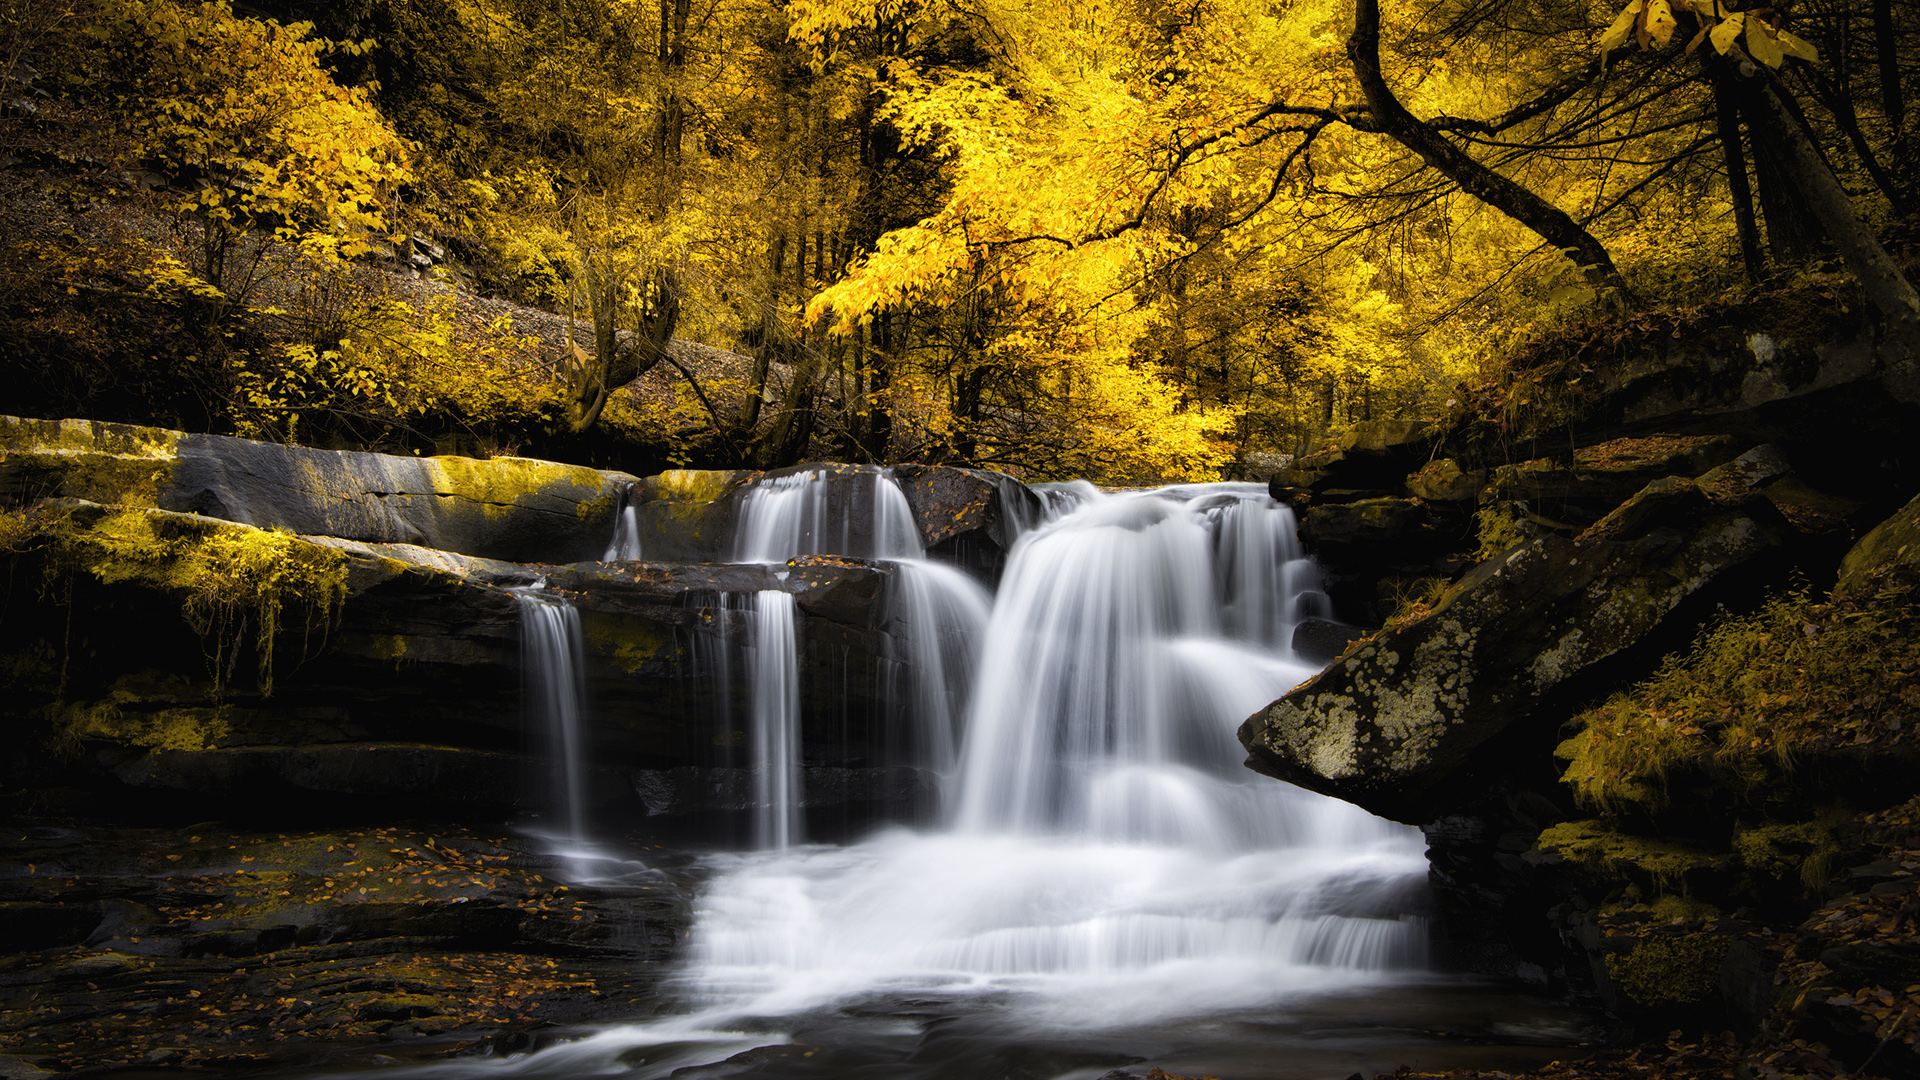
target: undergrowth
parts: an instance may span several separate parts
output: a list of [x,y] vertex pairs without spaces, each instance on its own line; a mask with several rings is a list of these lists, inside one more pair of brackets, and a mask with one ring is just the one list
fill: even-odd
[[1722,618],[1706,627],[1687,654],[1670,657],[1653,677],[1574,720],[1581,730],[1557,750],[1569,764],[1562,781],[1573,785],[1583,805],[1615,812],[1632,803],[1656,809],[1666,805],[1668,777],[1684,769],[1711,766],[1753,792],[1792,767],[1797,756],[1818,748],[1870,744],[1899,734],[1903,717],[1920,707],[1920,645],[1913,632],[1920,615],[1914,571],[1903,567],[1877,574],[1866,586],[1835,598],[1819,599],[1806,586],[1777,595],[1752,615]]

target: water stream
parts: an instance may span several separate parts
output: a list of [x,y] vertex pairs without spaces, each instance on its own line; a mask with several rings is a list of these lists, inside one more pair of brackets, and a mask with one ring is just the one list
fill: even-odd
[[1325,611],[1317,576],[1294,542],[1292,516],[1253,485],[1202,485],[1106,496],[1082,484],[1042,491],[1045,510],[1015,544],[995,598],[959,571],[927,560],[905,500],[886,473],[799,472],[765,481],[746,497],[732,557],[760,563],[825,552],[896,562],[885,611],[913,678],[896,747],[939,787],[932,827],[893,827],[846,846],[803,843],[793,597],[781,591],[757,593],[751,678],[757,850],[707,855],[682,959],[653,1018],[596,1029],[532,1054],[413,1067],[410,1076],[960,1078],[1011,1075],[1089,1080],[1137,1060],[1253,1078],[1334,1075],[1395,1063],[1339,1048],[1357,1037],[1369,1047],[1423,1044],[1403,1027],[1445,1023],[1426,968],[1426,926],[1418,913],[1427,869],[1419,832],[1248,772],[1233,733],[1241,720],[1312,673],[1287,647],[1296,620]]
[[557,840],[576,847],[587,842],[584,722],[585,692],[582,633],[579,613],[566,599],[538,585],[511,590],[518,602],[521,620],[523,698],[533,728],[544,733],[552,772],[548,805],[552,808]]

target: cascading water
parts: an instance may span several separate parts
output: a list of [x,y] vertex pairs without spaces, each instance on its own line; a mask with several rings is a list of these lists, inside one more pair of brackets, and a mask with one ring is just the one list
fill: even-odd
[[1382,903],[1425,875],[1418,834],[1246,772],[1232,731],[1241,720],[1312,672],[1270,641],[1282,633],[1275,618],[1251,626],[1232,618],[1234,595],[1253,575],[1215,572],[1221,532],[1243,512],[1268,528],[1291,532],[1291,517],[1251,490],[1213,490],[1209,501],[1168,493],[1093,497],[1016,544],[990,619],[963,736],[950,821],[941,832],[886,834],[854,847],[743,857],[711,885],[698,913],[687,985],[695,999],[738,1016],[783,1016],[893,988],[1015,996],[1027,1013],[1073,1026],[1253,1004],[1310,990],[1386,979],[1424,963],[1424,926]]
[[801,555],[828,554],[874,559],[923,558],[925,551],[909,504],[886,470],[846,471],[811,469],[764,479],[747,492],[742,500],[730,560],[739,563],[779,563]]
[[633,488],[631,484],[621,489],[615,519],[614,531],[603,557],[603,561],[638,561],[644,557],[639,534],[638,507],[633,503]]
[[[1292,1009],[1307,1016],[1324,995],[1403,983],[1425,967],[1424,922],[1406,913],[1427,872],[1419,833],[1245,771],[1233,732],[1240,721],[1312,673],[1286,647],[1299,607],[1291,515],[1250,484],[1104,496],[1082,485],[1045,494],[1046,516],[1015,544],[990,614],[957,586],[944,600],[918,596],[916,581],[965,577],[918,561],[919,543],[877,527],[899,563],[897,612],[915,669],[937,654],[945,681],[911,694],[913,711],[941,721],[914,725],[920,762],[950,778],[942,825],[922,832],[894,827],[853,846],[794,846],[710,857],[682,969],[671,985],[680,1013],[613,1029],[518,1060],[426,1067],[430,1075],[660,1076],[771,1043],[835,1044],[863,1076],[985,1076],[993,1047],[1082,1037],[1149,1048],[1126,1060],[1178,1061],[1177,1041],[1223,1023],[1258,1026]],[[768,562],[842,546],[872,549],[793,494],[823,479],[795,473],[751,494],[736,555]],[[737,1068],[768,1077],[852,1075],[807,1051]],[[875,473],[870,504],[884,514],[897,488]],[[1034,1073],[1091,1079],[1108,1068]],[[758,636],[783,624],[759,611]],[[823,485],[807,501],[838,499]],[[775,674],[755,676],[762,696]]]
[[587,838],[583,715],[584,679],[580,660],[584,651],[579,613],[563,598],[539,585],[510,590],[517,599],[521,616],[523,692],[528,712],[538,729],[546,733],[548,757],[552,767],[552,803],[565,840],[578,844]]
[[802,799],[795,606],[792,595],[778,590],[765,590],[754,594],[754,641],[751,660],[753,694],[749,745],[754,755],[754,840],[761,850],[786,849],[801,839],[800,810]]

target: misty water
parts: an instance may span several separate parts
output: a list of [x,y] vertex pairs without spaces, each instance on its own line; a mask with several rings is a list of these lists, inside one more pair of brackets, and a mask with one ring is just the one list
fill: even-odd
[[[1141,1076],[1152,1064],[1198,1076],[1338,1078],[1397,1067],[1540,1063],[1579,1033],[1553,1008],[1430,969],[1421,833],[1247,771],[1234,729],[1248,716],[1313,673],[1287,646],[1299,618],[1328,614],[1317,570],[1295,542],[1293,516],[1254,485],[1214,484],[1105,495],[1085,485],[1049,489],[1014,546],[994,596],[962,571],[928,559],[904,496],[883,469],[853,473],[799,472],[764,481],[744,498],[730,557],[778,565],[796,554],[838,554],[892,563],[885,612],[913,683],[900,694],[898,761],[936,779],[915,824],[890,825],[847,843],[810,840],[801,805],[794,598],[780,590],[717,599],[726,620],[751,619],[742,670],[751,673],[747,759],[754,773],[753,850],[706,852],[693,861],[692,922],[679,959],[643,1018],[544,1037],[529,1051],[400,1066],[393,1074],[417,1077],[1103,1077],[1116,1068]],[[577,779],[561,776],[569,836],[581,843]],[[526,596],[528,620],[558,623],[541,596]],[[643,861],[613,862],[607,864],[635,880],[650,873]],[[529,669],[529,686],[551,687],[559,676]],[[527,652],[529,665],[550,662],[546,648]]]

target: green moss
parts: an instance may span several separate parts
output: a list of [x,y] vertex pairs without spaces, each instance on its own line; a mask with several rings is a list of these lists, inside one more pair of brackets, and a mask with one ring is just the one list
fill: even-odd
[[1712,864],[1717,859],[1712,854],[1680,841],[1636,836],[1620,832],[1599,820],[1561,823],[1543,831],[1536,841],[1536,848],[1543,852],[1556,852],[1567,861],[1587,867],[1610,877],[1618,874],[1622,862],[1630,864],[1662,884],[1677,884],[1687,871]]
[[1834,829],[1850,816],[1844,809],[1836,809],[1809,821],[1797,823],[1769,823],[1741,828],[1734,836],[1733,849],[1749,875],[1783,881],[1797,880],[1809,889],[1817,889],[1824,884],[1834,859],[1841,853]]
[[1475,513],[1478,546],[1475,555],[1476,559],[1483,561],[1495,557],[1528,540],[1530,536],[1522,529],[1510,503],[1496,502],[1482,507]]
[[1619,899],[1603,905],[1600,910],[1603,920],[1635,916],[1658,923],[1672,924],[1677,922],[1698,923],[1725,917],[1725,912],[1715,906],[1689,896],[1667,893],[1659,894],[1649,900],[1638,894],[1638,889],[1630,889]]
[[220,745],[232,735],[231,727],[217,709],[172,708],[150,713],[128,712],[111,700],[88,703],[66,703],[55,708],[53,714],[53,741],[56,746],[71,747],[86,739],[100,739],[155,751],[166,750],[199,751]]
[[400,635],[368,635],[368,651],[374,658],[398,662],[405,658],[409,646],[407,637]]
[[600,505],[602,514],[611,515],[613,497],[605,493],[606,479],[595,469],[524,458],[503,457],[484,460],[454,456],[442,456],[424,460],[433,473],[434,491],[478,503],[488,515],[504,513],[510,508],[524,503],[529,496],[544,493],[571,497],[591,493],[584,505]]
[[1688,652],[1671,656],[1651,679],[1574,719],[1582,731],[1562,746],[1560,756],[1571,763],[1562,777],[1587,805],[1609,810],[1636,804],[1657,809],[1665,805],[1667,777],[1681,769],[1708,769],[1744,787],[1743,796],[1764,796],[1797,757],[1824,746],[1868,744],[1882,735],[1881,719],[1906,713],[1908,700],[1920,700],[1920,600],[1912,570],[1895,570],[1872,578],[1878,583],[1831,603],[1819,602],[1805,589],[1778,595],[1752,616],[1721,619],[1705,629]]
[[1697,935],[1655,936],[1639,941],[1629,953],[1606,955],[1605,965],[1617,989],[1631,1002],[1646,1007],[1699,1004],[1717,993],[1720,973],[1730,942],[1725,935]]

